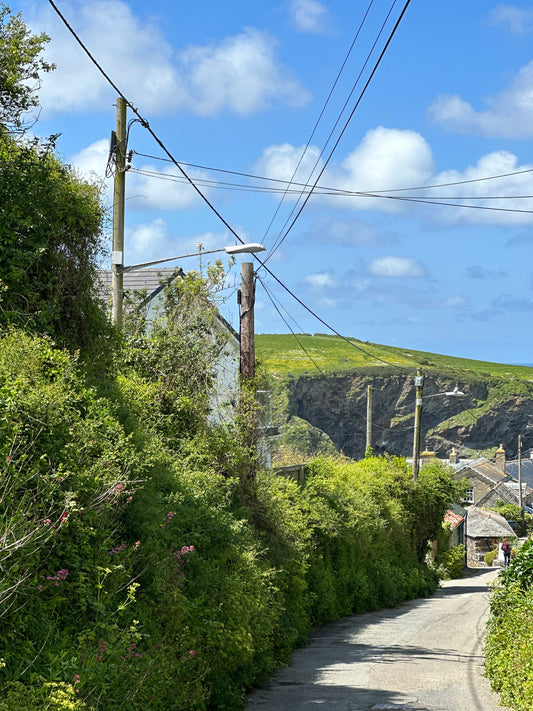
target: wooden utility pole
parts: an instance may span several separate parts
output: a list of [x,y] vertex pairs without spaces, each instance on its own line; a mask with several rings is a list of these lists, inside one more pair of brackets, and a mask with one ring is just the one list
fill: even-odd
[[123,303],[123,277],[122,268],[124,264],[124,222],[125,200],[125,173],[126,151],[126,101],[120,96],[117,100],[117,115],[115,157],[114,197],[113,210],[113,240],[112,263],[112,323],[121,330],[122,327]]
[[522,522],[524,522],[525,515],[524,510],[523,502],[522,483],[522,468],[521,464],[522,454],[522,448],[521,435],[518,435],[518,472],[519,494],[519,503]]
[[239,296],[240,310],[240,409],[243,428],[243,441],[250,453],[250,459],[249,464],[243,476],[244,491],[251,500],[255,500],[255,496],[253,484],[256,478],[257,469],[258,439],[258,416],[254,382],[255,370],[254,308],[255,300],[254,271],[252,263],[241,263],[241,288]]
[[255,348],[254,325],[254,308],[255,300],[254,277],[253,263],[245,262],[241,263],[241,285],[240,308],[240,371],[242,384],[255,376]]
[[412,473],[414,482],[418,479],[419,467],[420,437],[422,406],[422,398],[424,377],[419,369],[415,380],[416,392],[415,415],[414,427],[413,450]]
[[372,449],[372,386],[368,384],[367,389],[367,408],[366,431],[366,439],[365,456],[368,456]]

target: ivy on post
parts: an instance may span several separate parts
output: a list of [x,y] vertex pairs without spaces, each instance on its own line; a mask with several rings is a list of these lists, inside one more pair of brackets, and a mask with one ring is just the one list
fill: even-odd
[[257,405],[255,395],[255,349],[254,316],[255,292],[253,263],[244,261],[241,265],[241,289],[239,293],[240,315],[240,374],[239,397],[239,412],[243,436],[243,443],[250,455],[248,468],[243,474],[243,488],[247,491],[251,482],[255,481],[257,470]]

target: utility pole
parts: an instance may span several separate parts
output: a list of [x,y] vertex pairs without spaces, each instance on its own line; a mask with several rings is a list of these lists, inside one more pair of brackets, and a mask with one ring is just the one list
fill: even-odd
[[250,461],[243,479],[243,483],[248,496],[253,500],[255,496],[252,485],[251,489],[249,484],[255,481],[257,469],[258,429],[258,418],[254,379],[255,373],[255,352],[254,319],[255,292],[253,263],[241,263],[241,289],[239,295],[240,315],[240,411],[243,422],[243,431],[244,441],[250,453]]
[[414,482],[418,479],[419,467],[420,437],[422,406],[422,397],[424,378],[420,369],[418,371],[415,379],[416,393],[415,415],[414,428],[413,449],[412,474]]
[[522,522],[523,524],[525,516],[523,504],[522,481],[522,468],[521,464],[522,454],[522,448],[521,435],[518,435],[518,471],[519,493],[519,503]]
[[124,222],[125,200],[125,173],[126,151],[126,101],[120,96],[117,101],[116,132],[114,193],[113,214],[112,281],[112,323],[120,329],[122,328],[123,302],[123,276],[122,269],[124,265]]
[[240,369],[242,384],[255,376],[255,348],[254,325],[254,308],[255,300],[254,277],[253,263],[247,262],[241,263],[241,284],[240,307]]
[[365,456],[368,456],[372,449],[372,386],[368,384],[367,389],[367,408],[366,431],[366,439]]

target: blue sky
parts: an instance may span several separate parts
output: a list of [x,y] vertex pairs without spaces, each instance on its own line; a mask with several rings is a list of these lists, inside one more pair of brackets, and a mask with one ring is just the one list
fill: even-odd
[[[297,200],[292,191],[279,203],[287,182],[312,183],[323,169],[318,185],[328,188],[312,195],[289,233],[267,261],[269,269],[313,311],[343,335],[374,342],[485,360],[533,364],[533,330],[529,328],[533,310],[533,196],[533,170],[533,10],[530,3],[462,2],[433,3],[413,0],[353,116],[347,120],[405,3],[310,0],[192,2],[161,0],[156,4],[118,0],[57,1],[58,6],[98,61],[178,160],[199,167],[184,167],[231,227],[244,239],[272,247],[283,234]],[[59,133],[58,150],[64,160],[103,185],[105,200],[111,202],[111,184],[105,177],[110,132],[115,123],[115,93],[81,51],[46,1],[9,3],[34,31],[46,31],[51,38],[45,54],[58,68],[41,82],[41,116],[33,131],[42,136]],[[134,150],[133,169],[126,175],[126,264],[192,252],[200,241],[207,250],[235,243],[235,238],[190,187],[174,180],[178,168],[158,159],[164,154],[145,129],[135,122],[130,129],[129,148]],[[257,287],[256,332],[289,332],[269,298],[270,293],[294,331],[328,332],[261,268]],[[238,262],[229,276],[221,311],[237,325]],[[311,135],[352,43],[353,47],[311,140]],[[271,178],[279,183],[215,171],[211,168]],[[391,199],[399,196],[476,208]],[[198,268],[197,258],[182,262],[183,268]],[[228,183],[262,190],[229,189]],[[371,9],[354,42],[369,4]],[[275,185],[277,193],[263,191]]]

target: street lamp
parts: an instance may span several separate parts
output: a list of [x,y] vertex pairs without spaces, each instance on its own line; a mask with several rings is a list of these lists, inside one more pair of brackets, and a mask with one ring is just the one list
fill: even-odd
[[419,369],[415,379],[416,393],[415,416],[413,444],[412,477],[415,482],[418,478],[419,468],[420,438],[420,432],[422,408],[423,399],[437,396],[456,397],[465,397],[465,393],[459,390],[458,385],[451,391],[440,393],[431,394],[423,397],[422,393],[423,389],[424,377]]
[[261,243],[249,243],[245,244],[227,246],[222,248],[175,256],[127,266],[123,264],[123,251],[113,251],[112,260],[113,273],[120,277],[113,280],[112,295],[112,320],[114,325],[121,328],[122,322],[123,286],[122,275],[128,272],[141,269],[155,265],[186,258],[221,252],[225,252],[230,255],[245,253],[254,253],[263,251],[266,249]]

